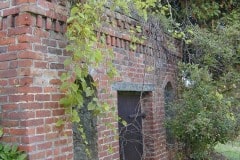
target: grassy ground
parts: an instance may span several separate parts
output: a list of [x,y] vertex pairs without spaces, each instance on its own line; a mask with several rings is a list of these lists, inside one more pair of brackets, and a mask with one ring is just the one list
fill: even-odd
[[226,144],[218,144],[215,148],[216,152],[220,153],[227,157],[230,160],[240,160],[240,139],[237,140],[232,142],[230,142]]

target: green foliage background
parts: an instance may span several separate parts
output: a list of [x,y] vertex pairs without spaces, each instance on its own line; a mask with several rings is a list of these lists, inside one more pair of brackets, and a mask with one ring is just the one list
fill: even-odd
[[[239,44],[240,40],[240,25],[239,20],[240,12],[240,6],[237,0],[226,1],[220,0],[215,1],[187,0],[174,0],[165,2],[171,3],[172,16],[168,18],[172,20],[171,27],[178,31],[169,31],[170,34],[184,42],[183,51],[183,62],[179,64],[179,81],[178,96],[176,102],[172,104],[172,111],[175,116],[170,120],[167,123],[172,130],[177,142],[182,145],[182,152],[185,158],[190,159],[204,159],[209,158],[209,154],[213,151],[214,146],[218,143],[225,143],[239,135],[239,131],[240,127],[239,122],[240,113],[239,104],[239,98],[240,76],[239,72],[240,54]],[[176,36],[176,34],[182,33],[182,36]],[[188,85],[184,84],[188,81]]]

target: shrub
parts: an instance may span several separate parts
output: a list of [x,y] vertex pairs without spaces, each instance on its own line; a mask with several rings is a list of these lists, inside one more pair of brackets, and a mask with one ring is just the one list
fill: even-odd
[[207,68],[200,68],[198,65],[186,64],[180,67],[185,67],[184,71],[185,70],[190,73],[188,78],[191,79],[191,83],[188,87],[182,86],[181,90],[182,94],[180,98],[172,106],[172,111],[174,115],[167,123],[171,129],[175,136],[177,141],[183,145],[182,153],[190,159],[203,159],[207,157],[217,143],[225,143],[229,140],[235,136],[235,129],[238,124],[237,123],[236,116],[234,112],[231,99],[218,91],[217,87],[212,79],[212,75],[209,73]]
[[16,145],[12,145],[0,143],[0,160],[25,160],[27,159],[27,155],[22,151],[20,151],[18,150],[18,146]]

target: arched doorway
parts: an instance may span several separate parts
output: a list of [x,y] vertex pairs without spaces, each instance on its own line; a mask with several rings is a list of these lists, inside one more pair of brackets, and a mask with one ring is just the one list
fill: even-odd
[[[86,96],[84,91],[82,91],[81,81],[77,79],[75,83],[79,85],[79,89],[81,94],[82,94],[83,100],[84,98],[83,106],[77,108],[78,114],[80,118],[80,123],[74,123],[73,126],[73,134],[74,154],[74,160],[98,160],[97,141],[97,119],[93,112],[88,110],[88,105],[92,100],[95,96]],[[87,82],[87,87],[90,87],[96,91],[96,89],[94,85],[93,84],[93,78],[89,75],[85,78],[86,84]],[[82,134],[79,128],[83,128],[86,138],[83,138],[87,140],[83,140]]]

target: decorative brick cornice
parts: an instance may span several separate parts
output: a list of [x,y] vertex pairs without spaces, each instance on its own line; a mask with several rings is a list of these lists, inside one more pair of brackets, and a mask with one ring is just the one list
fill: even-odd
[[19,1],[15,1],[17,5],[10,5],[10,1],[2,2],[0,4],[1,4],[5,6],[6,7],[0,7],[4,9],[0,12],[0,30],[23,25],[26,25],[35,27],[35,26],[48,30],[52,30],[56,32],[60,32],[65,33],[66,29],[66,23],[69,12],[67,8],[64,6],[58,5],[58,3],[46,1],[47,0],[39,0],[35,2],[35,0],[25,0]]

